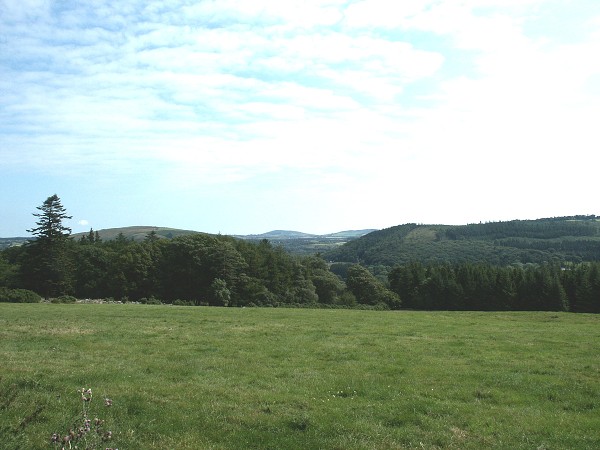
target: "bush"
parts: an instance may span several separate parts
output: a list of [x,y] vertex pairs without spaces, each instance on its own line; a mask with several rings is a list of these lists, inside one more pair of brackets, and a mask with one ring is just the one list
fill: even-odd
[[63,295],[58,297],[51,300],[51,303],[70,304],[75,303],[77,299],[75,297],[68,295]]
[[144,297],[140,299],[140,303],[150,305],[162,305],[162,303],[160,300],[153,296],[146,298]]
[[173,302],[173,305],[178,306],[194,306],[194,302],[192,301],[177,299]]
[[39,295],[32,291],[24,289],[16,289],[0,288],[0,302],[21,303],[37,303],[41,301],[41,297]]

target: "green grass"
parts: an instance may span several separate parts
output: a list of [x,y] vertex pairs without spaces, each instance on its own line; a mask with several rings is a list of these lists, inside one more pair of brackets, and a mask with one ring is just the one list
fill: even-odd
[[[48,440],[53,432],[65,432],[81,407],[76,389],[91,387],[94,391],[93,406],[114,433],[113,445],[121,449],[318,449],[423,448],[600,449],[600,316],[562,313],[393,312],[337,310],[239,309],[125,305],[0,304],[0,449],[52,448]],[[100,400],[104,395],[113,399],[113,407],[105,410]]]

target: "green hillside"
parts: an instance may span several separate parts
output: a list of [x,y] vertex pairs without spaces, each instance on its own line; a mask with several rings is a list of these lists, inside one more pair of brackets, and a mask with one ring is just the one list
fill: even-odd
[[595,215],[540,219],[536,220],[518,220],[464,225],[458,226],[405,224],[373,232],[330,251],[324,255],[328,260],[336,262],[358,262],[368,265],[387,265],[404,264],[415,260],[424,263],[461,263],[468,262],[504,265],[525,263],[600,261],[600,223]]
[[[169,238],[197,233],[196,231],[176,229],[174,228],[150,226],[129,226],[131,227],[112,228],[108,229],[98,230],[98,234],[102,240],[107,241],[116,239],[121,234],[126,240],[143,241],[151,232],[155,232],[158,238]],[[83,233],[79,233],[72,235],[76,240],[84,236],[88,236],[87,232]]]

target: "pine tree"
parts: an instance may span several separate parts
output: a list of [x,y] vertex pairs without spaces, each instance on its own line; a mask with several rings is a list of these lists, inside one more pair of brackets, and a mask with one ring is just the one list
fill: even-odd
[[56,194],[47,198],[43,205],[36,208],[42,213],[33,213],[34,216],[40,218],[35,224],[39,226],[26,231],[37,237],[38,240],[44,243],[54,243],[63,240],[70,235],[71,229],[63,225],[62,220],[69,219],[73,217],[66,214],[66,210],[63,206],[58,196]]
[[68,246],[71,229],[63,224],[63,220],[70,219],[57,194],[47,198],[43,205],[36,208],[41,212],[32,214],[38,218],[37,226],[27,231],[37,238],[28,244],[21,267],[21,275],[27,287],[36,291],[47,298],[51,296],[70,293],[72,289],[72,270]]

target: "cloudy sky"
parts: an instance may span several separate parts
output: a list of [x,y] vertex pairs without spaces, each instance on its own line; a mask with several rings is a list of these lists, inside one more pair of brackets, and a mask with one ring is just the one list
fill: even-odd
[[23,236],[34,224],[33,212],[49,195],[58,194],[71,216],[73,232],[133,225],[155,225],[226,234],[260,233],[280,228],[323,234],[347,229],[382,228],[409,222],[453,224],[600,213],[598,180],[600,152],[600,0],[251,0],[0,0],[0,237]]

